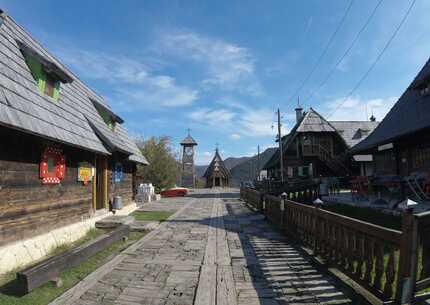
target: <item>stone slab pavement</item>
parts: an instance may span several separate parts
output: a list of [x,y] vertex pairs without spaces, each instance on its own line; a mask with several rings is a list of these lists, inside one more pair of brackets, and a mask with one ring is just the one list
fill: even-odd
[[[326,304],[359,304],[354,298],[341,289],[331,277],[318,271],[301,251],[294,247],[265,221],[262,216],[251,211],[238,200],[238,191],[233,189],[195,191],[189,197],[163,199],[166,205],[174,206],[177,211],[172,217],[114,259],[91,274],[76,286],[54,301],[52,305],[80,304],[85,305],[108,304],[136,305],[140,304],[157,305],[184,305],[188,304],[205,305],[227,305]],[[151,206],[156,210],[165,208],[161,202]]]

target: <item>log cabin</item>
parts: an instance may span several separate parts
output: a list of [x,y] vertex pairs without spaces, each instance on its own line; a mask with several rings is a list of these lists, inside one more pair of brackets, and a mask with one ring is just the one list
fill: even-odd
[[430,58],[421,70],[372,134],[363,141],[354,146],[351,151],[355,158],[367,158],[372,166],[371,175],[374,181],[379,180],[391,188],[401,183],[404,196],[412,197],[419,201],[430,201]]
[[108,215],[113,199],[120,195],[124,206],[123,213],[128,213],[136,207],[133,201],[136,181],[135,177],[137,164],[147,164],[146,160],[123,126],[123,121],[96,92],[87,86],[9,16],[0,9],[0,225],[0,274],[17,268],[43,257],[60,244],[73,241],[81,237],[100,219]]
[[218,149],[217,147],[214,157],[205,172],[203,176],[206,180],[206,188],[221,187],[229,187],[231,180],[231,175],[229,170],[226,166],[224,162],[219,153]]
[[[354,169],[346,153],[348,149],[364,139],[375,129],[378,124],[374,118],[368,121],[329,121],[311,107],[306,113],[299,105],[295,110],[296,114],[296,123],[290,132],[282,138],[283,161],[284,177],[287,179],[294,179],[322,177],[341,176],[350,175]],[[263,169],[267,170],[269,180],[280,180],[280,160],[279,151],[278,149],[264,166]]]

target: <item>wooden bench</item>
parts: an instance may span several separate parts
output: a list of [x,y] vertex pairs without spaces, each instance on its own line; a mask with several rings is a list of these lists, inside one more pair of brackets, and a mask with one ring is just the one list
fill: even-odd
[[129,234],[130,228],[128,225],[121,225],[120,227],[108,233],[100,235],[100,236],[81,245],[58,255],[53,256],[17,273],[17,287],[20,293],[25,294],[46,283],[59,277],[61,272],[65,270],[78,265],[100,251],[104,249],[125,236]]

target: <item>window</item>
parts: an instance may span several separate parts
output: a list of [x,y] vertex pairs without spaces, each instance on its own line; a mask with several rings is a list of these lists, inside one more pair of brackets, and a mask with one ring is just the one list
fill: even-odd
[[102,109],[100,108],[99,107],[98,111],[102,118],[104,122],[105,122],[109,129],[114,130],[115,124],[115,122],[111,115]]
[[51,97],[56,101],[58,101],[59,97],[60,81],[56,80],[54,76],[46,72],[43,67],[41,63],[35,58],[30,55],[26,55],[25,57],[27,65],[29,66],[32,75],[36,82],[40,92],[41,93]]
[[110,109],[103,105],[98,101],[91,97],[89,97],[97,111],[100,116],[110,130],[114,131],[117,123],[120,124],[124,122],[121,118],[110,110]]
[[411,150],[411,164],[413,169],[416,170],[422,169],[426,169],[430,167],[430,147],[425,147],[427,148],[416,148]]

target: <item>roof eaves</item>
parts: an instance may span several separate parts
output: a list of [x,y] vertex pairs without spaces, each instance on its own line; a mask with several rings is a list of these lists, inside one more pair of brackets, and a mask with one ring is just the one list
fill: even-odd
[[89,96],[88,98],[89,98],[96,108],[100,108],[105,111],[109,113],[114,119],[117,122],[121,124],[124,123],[124,120],[119,116],[115,113],[108,107],[104,104],[99,101],[95,98]]

